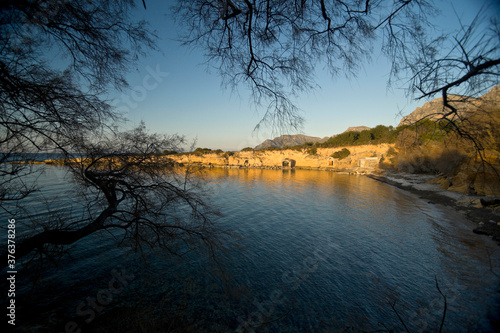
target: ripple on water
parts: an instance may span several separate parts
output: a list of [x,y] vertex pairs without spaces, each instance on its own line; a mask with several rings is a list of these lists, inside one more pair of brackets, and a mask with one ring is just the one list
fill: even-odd
[[[290,171],[264,170],[213,170],[206,173],[210,183],[211,203],[224,214],[216,222],[234,231],[240,237],[231,243],[240,247],[223,254],[225,271],[231,279],[231,286],[239,290],[238,297],[226,298],[216,274],[212,274],[206,260],[193,254],[184,261],[173,262],[158,252],[150,252],[148,266],[142,266],[137,256],[113,245],[113,240],[106,234],[95,235],[75,245],[63,266],[44,277],[51,289],[58,285],[60,292],[49,295],[54,312],[58,311],[57,303],[68,305],[73,310],[86,296],[93,295],[109,280],[110,270],[115,267],[128,267],[137,277],[124,299],[144,298],[165,301],[165,295],[178,295],[180,300],[186,283],[190,282],[191,294],[184,310],[197,314],[199,322],[209,326],[216,318],[234,329],[237,316],[244,319],[259,311],[259,304],[270,304],[275,292],[281,292],[281,301],[273,305],[270,317],[276,318],[290,312],[286,317],[263,327],[263,331],[286,331],[331,329],[352,325],[366,325],[371,330],[379,328],[378,321],[402,329],[388,302],[396,305],[399,313],[407,318],[407,324],[416,330],[431,330],[438,325],[442,312],[442,299],[436,288],[436,279],[448,299],[446,330],[451,331],[465,331],[474,324],[484,331],[491,330],[487,314],[498,307],[498,279],[490,270],[490,259],[494,268],[500,267],[498,247],[487,238],[471,233],[469,224],[448,211],[427,203],[408,193],[365,177],[302,170]],[[50,167],[41,180],[48,196],[61,195],[55,210],[63,211],[76,204],[68,192],[63,169]],[[163,305],[167,309],[177,303],[173,297]],[[39,217],[49,217],[48,213],[40,208]]]

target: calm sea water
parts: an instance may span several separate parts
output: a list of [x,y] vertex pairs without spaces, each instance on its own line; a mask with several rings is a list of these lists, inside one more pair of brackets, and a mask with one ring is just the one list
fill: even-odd
[[[219,267],[199,253],[192,253],[182,260],[174,260],[160,251],[147,251],[143,257],[116,246],[111,234],[96,234],[75,244],[58,267],[38,275],[36,290],[30,282],[34,273],[19,267],[18,322],[33,331],[35,327],[50,327],[50,331],[63,331],[67,321],[82,322],[76,308],[89,297],[94,297],[107,288],[114,270],[124,270],[135,278],[97,314],[94,325],[114,309],[126,308],[145,313],[150,323],[172,317],[181,319],[177,326],[190,327],[193,331],[320,332],[332,332],[351,327],[369,330],[389,328],[405,331],[398,314],[410,331],[438,331],[443,317],[444,294],[447,308],[443,330],[449,332],[494,331],[492,321],[498,320],[500,259],[499,247],[487,237],[473,234],[471,222],[461,218],[452,210],[438,207],[400,190],[364,177],[303,170],[229,170],[215,169],[207,174],[212,203],[223,215],[216,221],[236,235],[225,242],[226,251],[218,253]],[[50,167],[39,179],[48,195],[59,197],[50,210],[40,201],[43,196],[33,197],[31,213],[42,220],[57,212],[61,215],[78,212],[80,204],[70,193],[63,168]],[[167,331],[168,325],[151,325],[158,331]],[[25,216],[15,216],[21,223]],[[1,219],[9,218],[3,212]],[[85,331],[86,323],[79,325]]]

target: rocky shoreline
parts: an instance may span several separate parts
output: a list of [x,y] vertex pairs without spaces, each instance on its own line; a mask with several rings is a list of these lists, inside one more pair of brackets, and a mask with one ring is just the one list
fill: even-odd
[[367,177],[396,187],[412,193],[433,204],[440,205],[451,208],[457,213],[472,221],[476,226],[472,231],[475,233],[489,236],[500,245],[500,196],[473,196],[447,190],[441,189],[438,184],[427,183],[437,177],[433,175],[413,174],[389,172],[385,172],[380,174],[368,174]]

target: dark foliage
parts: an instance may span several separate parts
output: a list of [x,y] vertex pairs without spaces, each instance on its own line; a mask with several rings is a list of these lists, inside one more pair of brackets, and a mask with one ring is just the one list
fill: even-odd
[[372,144],[393,143],[396,137],[396,133],[392,126],[387,127],[383,125],[379,125],[369,130],[365,130],[360,132],[351,131],[339,134],[329,139],[323,143],[318,143],[318,146],[323,148],[334,147],[360,145]]
[[351,153],[347,148],[343,148],[342,150],[335,152],[331,155],[331,157],[336,158],[340,160],[341,160],[349,156]]

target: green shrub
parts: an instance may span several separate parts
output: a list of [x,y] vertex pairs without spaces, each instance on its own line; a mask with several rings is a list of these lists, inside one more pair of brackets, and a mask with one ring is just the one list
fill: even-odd
[[404,125],[397,128],[394,132],[397,139],[398,137],[398,141],[408,141],[408,138],[411,138],[416,145],[420,145],[427,142],[431,141],[440,142],[444,142],[447,135],[451,130],[451,124],[443,121],[439,122],[435,122],[429,119],[424,119],[410,125]]
[[297,145],[293,146],[286,146],[280,149],[283,150],[289,150],[298,151],[302,151],[302,148],[304,148],[300,145]]
[[199,156],[213,152],[212,151],[212,150],[208,148],[196,148],[194,152],[193,153],[198,156]]
[[390,143],[395,142],[397,133],[392,126],[379,125],[374,128],[367,130],[359,132],[353,131],[345,132],[330,138],[326,141],[322,143],[317,143],[318,146],[327,148],[328,147],[350,146],[357,145],[373,144]]
[[311,148],[307,150],[307,154],[312,155],[316,155],[317,153],[317,148]]
[[340,160],[341,160],[349,156],[351,153],[347,148],[343,148],[342,150],[335,152],[331,155],[331,157],[336,158]]
[[266,151],[278,151],[282,149],[278,147],[271,147],[273,146],[265,148],[264,148],[261,150]]
[[389,157],[389,156],[393,156],[397,155],[397,151],[393,148],[395,147],[390,147],[387,151],[386,155]]

